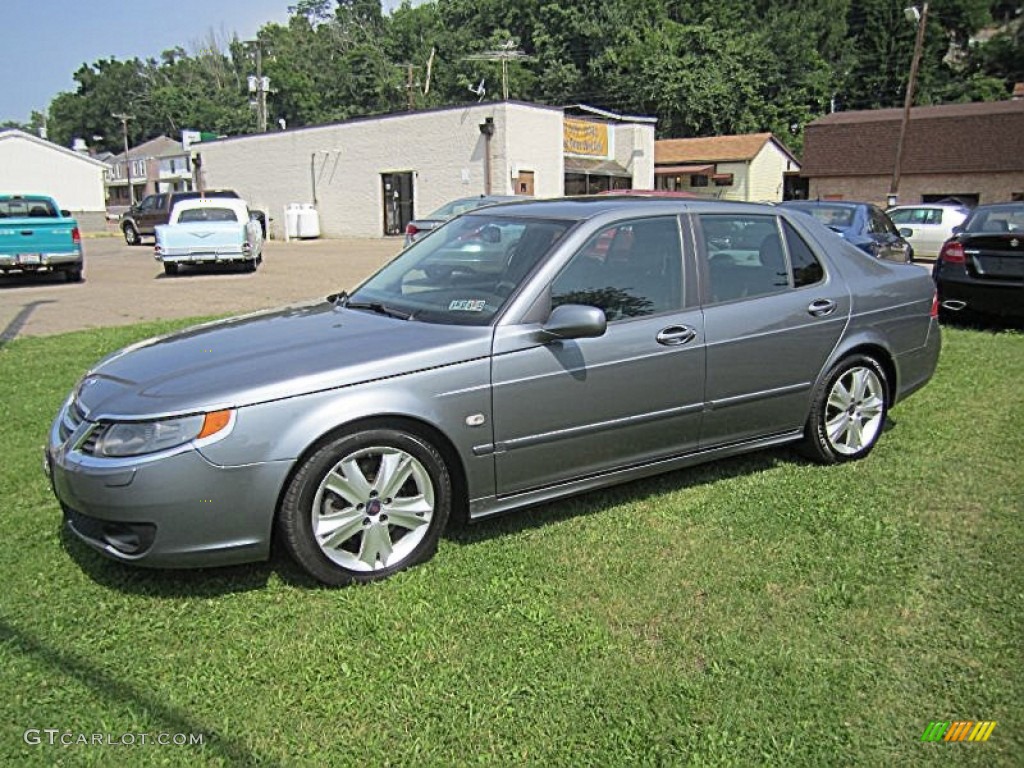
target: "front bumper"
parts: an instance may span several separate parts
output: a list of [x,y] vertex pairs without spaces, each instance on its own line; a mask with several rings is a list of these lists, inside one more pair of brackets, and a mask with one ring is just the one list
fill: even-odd
[[126,459],[109,459],[90,456],[68,447],[74,443],[73,437],[61,443],[57,417],[46,449],[44,466],[64,513],[69,530],[92,548],[113,559],[154,567],[193,567],[226,565],[267,559],[277,499],[292,462],[269,462],[230,467],[214,465],[197,449],[188,445],[158,454]]

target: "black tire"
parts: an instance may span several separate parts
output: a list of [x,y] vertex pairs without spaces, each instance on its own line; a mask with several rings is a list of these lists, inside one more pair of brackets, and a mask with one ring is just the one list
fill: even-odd
[[70,283],[77,283],[83,281],[83,274],[82,267],[79,266],[74,268],[64,270],[64,276],[66,281]]
[[135,226],[130,221],[124,225],[122,229],[125,241],[130,246],[136,246],[141,245],[141,237]]
[[869,454],[883,431],[888,412],[890,396],[886,371],[876,359],[868,355],[856,354],[841,360],[820,383],[815,391],[802,442],[799,447],[801,453],[812,460],[824,464],[832,464],[861,459]]
[[169,262],[164,262],[163,267],[165,275],[170,276],[174,276],[178,274],[179,270],[179,266],[177,263]]
[[258,261],[254,259],[243,261],[243,271],[250,273],[254,273],[257,271]]
[[[296,562],[311,576],[326,585],[337,586],[376,581],[432,558],[448,519],[452,502],[452,487],[449,472],[440,454],[429,442],[411,432],[382,428],[356,432],[332,440],[304,460],[286,489],[277,520],[280,537]],[[314,517],[321,529],[315,530]]]

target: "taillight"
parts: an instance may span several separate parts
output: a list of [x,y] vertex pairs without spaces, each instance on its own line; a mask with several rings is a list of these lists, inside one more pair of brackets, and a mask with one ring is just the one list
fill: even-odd
[[957,241],[951,240],[944,244],[939,255],[939,260],[948,263],[965,263],[966,259],[963,245]]
[[419,229],[412,223],[408,223],[404,233],[408,236],[414,236],[419,233]]
[[71,232],[73,244],[77,245],[81,245],[81,238],[80,231],[78,227],[74,227]]

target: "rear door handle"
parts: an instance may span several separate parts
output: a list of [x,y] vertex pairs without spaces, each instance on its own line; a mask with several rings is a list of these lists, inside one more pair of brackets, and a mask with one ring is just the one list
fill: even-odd
[[810,315],[817,317],[824,317],[830,315],[836,310],[837,306],[835,301],[824,299],[819,299],[814,301],[809,305],[807,310]]
[[693,340],[697,334],[695,329],[687,326],[678,325],[668,327],[662,330],[657,334],[656,339],[659,344],[670,346],[685,344]]

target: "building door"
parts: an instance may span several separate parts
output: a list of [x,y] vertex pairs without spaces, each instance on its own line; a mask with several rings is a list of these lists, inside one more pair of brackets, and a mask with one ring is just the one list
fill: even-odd
[[382,174],[383,211],[384,235],[400,235],[404,233],[406,226],[413,218],[413,172],[402,172],[400,173],[388,173]]
[[515,195],[534,196],[534,171],[520,171],[515,184]]

